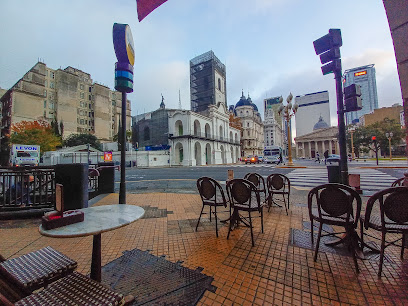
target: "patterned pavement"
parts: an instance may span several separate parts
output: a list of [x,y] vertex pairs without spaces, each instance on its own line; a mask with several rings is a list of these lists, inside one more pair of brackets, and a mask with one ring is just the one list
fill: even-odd
[[[207,290],[198,305],[306,305],[310,304],[319,305],[408,305],[408,260],[400,260],[399,249],[391,246],[386,250],[387,258],[384,263],[384,272],[381,279],[377,279],[378,259],[359,260],[361,272],[356,275],[352,258],[343,253],[319,251],[317,263],[313,261],[313,249],[296,246],[290,234],[295,230],[308,232],[305,223],[309,220],[306,202],[307,191],[293,189],[290,210],[288,217],[283,209],[276,207],[265,213],[264,224],[265,230],[262,235],[260,228],[260,219],[256,218],[254,231],[255,247],[251,247],[251,238],[249,228],[239,227],[232,232],[229,240],[225,239],[229,228],[225,225],[220,225],[218,239],[215,234],[215,223],[203,217],[197,232],[194,225],[201,210],[200,197],[196,194],[149,193],[127,195],[127,204],[143,206],[148,212],[145,217],[127,226],[102,234],[102,265],[106,265],[121,256],[123,252],[135,249],[147,251],[156,256],[165,255],[167,260],[175,263],[182,261],[184,267],[195,270],[199,267],[203,268],[202,273],[214,278],[212,285],[216,287],[215,293]],[[78,271],[85,274],[90,272],[92,237],[58,239],[41,236],[38,231],[39,220],[28,220],[0,221],[0,254],[7,258],[15,257],[49,245],[70,257],[78,262]],[[94,205],[114,204],[118,202],[118,194],[110,194]],[[227,218],[227,213],[219,213],[219,219]]]

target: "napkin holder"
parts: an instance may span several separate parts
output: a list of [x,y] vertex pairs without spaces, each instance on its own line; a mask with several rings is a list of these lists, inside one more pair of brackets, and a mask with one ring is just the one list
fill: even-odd
[[84,214],[82,211],[76,210],[70,210],[62,213],[62,214],[58,211],[53,211],[45,214],[42,218],[42,225],[43,229],[48,230],[61,227],[72,224],[84,221]]

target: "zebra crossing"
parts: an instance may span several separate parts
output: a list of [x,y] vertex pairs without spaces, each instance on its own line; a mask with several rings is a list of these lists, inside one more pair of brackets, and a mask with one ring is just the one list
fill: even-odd
[[[394,182],[397,178],[377,170],[373,169],[349,168],[349,174],[360,174],[360,185],[362,190],[372,190],[376,191],[391,187],[392,182]],[[328,176],[326,168],[303,168],[301,169],[296,169],[287,174],[287,176],[290,180],[292,186],[301,187],[307,187],[312,188],[319,185],[328,183]]]

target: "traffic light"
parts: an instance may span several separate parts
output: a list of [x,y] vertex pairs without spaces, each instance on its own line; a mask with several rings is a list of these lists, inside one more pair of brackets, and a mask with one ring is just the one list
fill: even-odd
[[318,39],[313,42],[314,48],[317,55],[320,55],[320,61],[324,66],[321,67],[323,75],[336,71],[341,71],[340,48],[342,45],[342,40],[341,33],[340,29],[330,29],[328,34]]
[[360,85],[355,84],[351,84],[351,85],[344,88],[345,109],[344,111],[347,112],[355,111],[363,109],[362,108],[361,89]]
[[373,142],[376,141],[376,136],[372,136],[372,140]]

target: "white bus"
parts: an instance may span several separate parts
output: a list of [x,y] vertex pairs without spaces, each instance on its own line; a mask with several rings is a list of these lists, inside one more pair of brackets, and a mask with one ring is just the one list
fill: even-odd
[[274,146],[266,146],[264,149],[264,162],[267,163],[274,163],[279,164],[280,160],[280,156],[282,157],[282,161],[283,163],[283,159],[282,152],[283,152],[282,147],[273,145]]

